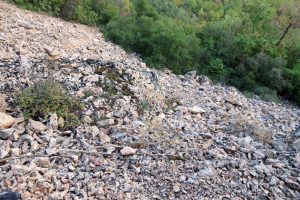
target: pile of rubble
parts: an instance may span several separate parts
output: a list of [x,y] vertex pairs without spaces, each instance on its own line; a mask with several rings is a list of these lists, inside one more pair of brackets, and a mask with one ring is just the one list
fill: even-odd
[[[197,76],[193,71],[183,75],[175,75],[169,71],[158,71],[147,67],[136,55],[127,53],[117,46],[105,41],[100,33],[94,28],[62,21],[58,19],[21,10],[11,5],[0,2],[0,176],[0,192],[9,189],[20,193],[23,199],[300,199],[300,130],[295,131],[300,121],[300,109],[288,104],[279,104],[263,101],[256,98],[247,98],[234,88],[211,83],[207,77]],[[39,81],[51,79],[65,87],[68,93],[77,98],[84,104],[81,126],[68,130],[60,129],[62,123],[56,113],[52,113],[48,120],[25,120],[23,115],[16,102],[15,93]]]

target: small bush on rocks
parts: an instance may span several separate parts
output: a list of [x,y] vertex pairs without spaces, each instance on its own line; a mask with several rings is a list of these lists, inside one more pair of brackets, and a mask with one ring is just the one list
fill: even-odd
[[40,119],[38,118],[47,119],[50,113],[56,113],[60,117],[64,118],[65,122],[65,129],[71,128],[76,126],[80,124],[80,112],[83,108],[83,104],[80,103],[80,101],[68,95],[61,85],[48,80],[39,82],[29,87],[24,90],[19,91],[16,96],[18,104],[23,112],[26,119],[32,118],[35,119]]
[[141,100],[140,102],[139,100],[138,107],[138,113],[141,115],[143,115],[145,112],[146,111],[148,110],[150,106],[148,101],[146,100]]

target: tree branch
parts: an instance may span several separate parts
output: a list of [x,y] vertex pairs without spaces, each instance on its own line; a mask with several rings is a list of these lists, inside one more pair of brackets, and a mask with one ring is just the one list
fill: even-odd
[[276,46],[278,46],[285,37],[290,29],[290,28],[294,26],[292,25],[294,24],[290,23],[289,24],[284,31],[278,42],[277,41]]

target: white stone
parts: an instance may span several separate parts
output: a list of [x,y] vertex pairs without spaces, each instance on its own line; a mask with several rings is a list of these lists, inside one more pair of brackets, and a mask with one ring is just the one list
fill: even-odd
[[180,184],[179,183],[175,183],[173,187],[173,191],[176,193],[180,192]]
[[194,106],[189,108],[188,107],[188,111],[192,113],[193,114],[206,113],[206,111],[202,108],[198,106]]
[[68,167],[69,171],[73,172],[74,170],[75,172],[75,167],[71,165]]
[[127,155],[131,155],[135,154],[137,150],[130,147],[123,147],[125,148],[121,149],[121,151],[120,151],[122,155],[126,156]]

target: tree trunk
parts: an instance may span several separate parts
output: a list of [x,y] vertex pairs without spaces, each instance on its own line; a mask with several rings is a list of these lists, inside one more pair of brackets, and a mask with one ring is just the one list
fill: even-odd
[[278,42],[277,41],[276,46],[278,46],[285,37],[290,29],[293,25],[294,24],[290,23],[289,24],[284,31]]

